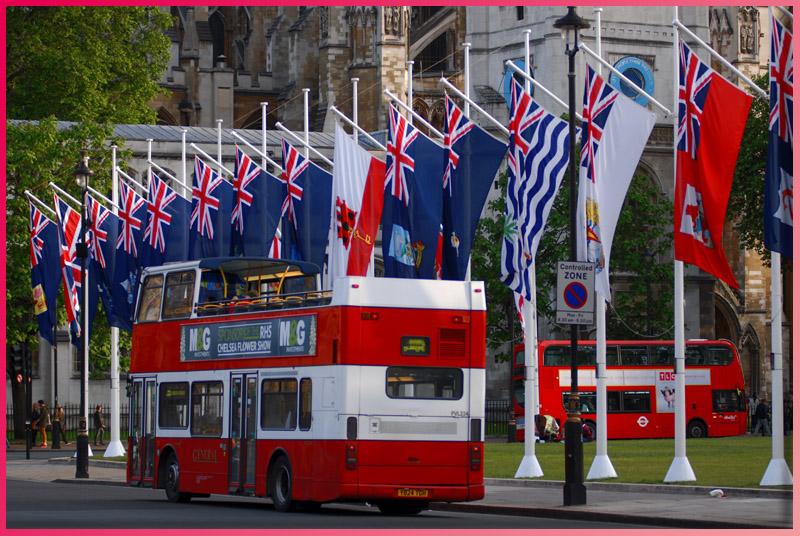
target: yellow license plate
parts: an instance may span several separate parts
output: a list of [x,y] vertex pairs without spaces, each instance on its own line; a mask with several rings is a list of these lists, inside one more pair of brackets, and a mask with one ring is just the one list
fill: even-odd
[[429,497],[429,489],[402,488],[397,490],[397,496],[400,497],[425,498]]

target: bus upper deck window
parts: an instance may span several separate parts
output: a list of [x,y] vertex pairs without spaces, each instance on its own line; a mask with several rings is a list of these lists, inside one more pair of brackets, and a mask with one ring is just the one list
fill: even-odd
[[148,276],[145,281],[141,295],[141,301],[137,321],[142,322],[158,321],[160,311],[164,277],[162,273],[156,275]]

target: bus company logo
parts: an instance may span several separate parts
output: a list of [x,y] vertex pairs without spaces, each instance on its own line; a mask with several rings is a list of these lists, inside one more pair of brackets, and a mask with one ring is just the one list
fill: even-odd
[[201,354],[207,354],[211,346],[211,329],[208,327],[196,327],[188,329],[189,347],[189,351]]
[[659,374],[659,381],[675,381],[675,373],[671,371],[660,371]]
[[280,321],[279,334],[279,342],[280,346],[289,351],[303,351],[306,340],[306,320],[302,318],[298,319],[288,319]]
[[192,461],[195,463],[217,463],[217,451],[213,449],[194,449],[192,452]]
[[640,416],[637,421],[636,421],[639,426],[643,428],[647,426],[649,424],[649,420],[644,416]]

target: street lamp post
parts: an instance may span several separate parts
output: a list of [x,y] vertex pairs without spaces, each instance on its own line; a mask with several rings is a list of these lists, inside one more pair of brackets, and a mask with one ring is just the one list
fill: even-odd
[[88,429],[87,429],[85,392],[86,370],[85,364],[88,357],[86,350],[86,338],[88,334],[87,326],[88,322],[86,292],[86,264],[88,257],[88,245],[86,241],[86,228],[87,224],[86,197],[90,178],[93,173],[88,167],[88,156],[84,152],[82,158],[73,172],[78,186],[82,189],[81,206],[81,230],[75,256],[80,258],[81,268],[81,300],[80,304],[81,330],[84,340],[79,349],[80,361],[80,413],[77,443],[76,478],[89,478],[88,469]]
[[[567,421],[564,426],[565,456],[565,483],[563,491],[563,500],[565,506],[586,504],[586,489],[583,483],[583,460],[582,427],[578,390],[577,353],[578,325],[573,323],[570,327],[571,333],[570,362],[571,374],[571,386]],[[578,52],[579,36],[580,30],[589,27],[589,23],[577,14],[575,6],[568,6],[568,14],[554,22],[554,27],[560,29],[566,41],[565,53],[569,59],[568,85],[569,93],[569,181],[570,207],[570,259],[577,262],[577,234],[576,211],[577,195],[576,188],[575,133],[575,56]],[[570,38],[573,39],[574,46],[570,49]]]

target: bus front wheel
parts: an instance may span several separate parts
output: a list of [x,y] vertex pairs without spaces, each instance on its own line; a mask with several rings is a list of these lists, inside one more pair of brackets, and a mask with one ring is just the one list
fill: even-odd
[[166,463],[165,476],[165,490],[167,498],[170,502],[177,503],[183,503],[187,502],[191,499],[191,495],[187,493],[183,493],[179,491],[179,476],[180,474],[178,461],[174,452],[169,455]]
[[702,438],[707,437],[708,433],[707,426],[700,420],[695,419],[695,420],[690,421],[687,427],[687,437],[692,438]]
[[287,457],[283,456],[276,460],[271,472],[270,485],[270,497],[276,510],[280,512],[286,512],[292,510],[294,505],[292,498],[292,470]]

